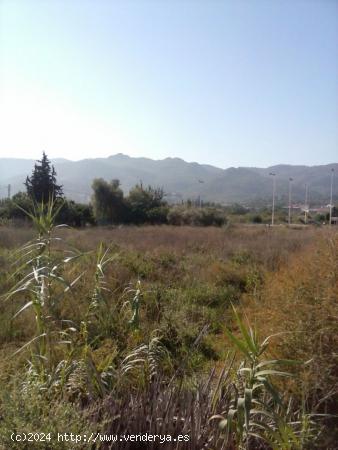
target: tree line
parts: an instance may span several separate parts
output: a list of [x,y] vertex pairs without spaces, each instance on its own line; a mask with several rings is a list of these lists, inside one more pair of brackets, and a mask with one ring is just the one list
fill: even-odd
[[134,186],[126,197],[120,186],[120,181],[116,179],[109,181],[99,178],[93,180],[92,186],[93,192],[91,204],[82,204],[66,198],[63,192],[63,186],[57,183],[56,170],[44,152],[42,158],[36,162],[31,175],[26,178],[25,184],[26,191],[17,193],[10,199],[0,200],[0,219],[5,220],[17,219],[28,220],[26,212],[32,210],[36,204],[48,204],[51,200],[60,207],[56,222],[78,227],[87,225],[148,224],[163,224],[167,223],[175,225],[211,225],[222,226],[226,221],[224,213],[220,208],[212,207],[197,208],[190,203],[178,206],[171,206],[166,202],[164,190],[159,187],[143,186],[142,182]]

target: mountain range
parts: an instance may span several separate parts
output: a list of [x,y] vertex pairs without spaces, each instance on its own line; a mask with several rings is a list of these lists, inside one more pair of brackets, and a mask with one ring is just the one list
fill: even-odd
[[[63,159],[53,159],[52,163],[56,169],[58,183],[62,183],[66,197],[82,202],[89,202],[91,195],[91,183],[94,178],[119,179],[121,183],[121,187],[126,194],[136,183],[142,182],[144,186],[150,185],[163,188],[169,201],[178,202],[186,198],[196,199],[200,196],[202,200],[229,204],[233,203],[252,204],[271,201],[272,191],[272,178],[269,174],[273,172],[276,176],[276,196],[278,201],[286,203],[288,196],[289,178],[292,177],[292,198],[294,202],[304,202],[305,187],[308,183],[309,199],[316,203],[328,203],[330,198],[330,186],[331,168],[338,178],[338,163],[314,166],[275,165],[267,168],[243,167],[222,169],[214,166],[185,161],[179,158],[168,158],[161,160],[154,160],[147,158],[134,158],[120,153],[106,158],[97,158],[74,161]],[[28,159],[0,158],[0,198],[7,197],[7,186],[11,184],[11,194],[25,190],[24,183],[26,176],[31,174],[35,161]],[[338,182],[335,183],[337,193],[338,187]],[[333,198],[338,199],[336,193]]]

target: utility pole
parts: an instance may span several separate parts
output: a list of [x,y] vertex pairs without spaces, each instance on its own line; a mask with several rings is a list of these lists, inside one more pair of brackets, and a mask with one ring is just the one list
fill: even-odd
[[331,171],[331,184],[330,195],[329,216],[329,224],[331,227],[332,222],[332,218],[333,200],[333,182],[334,172],[334,168],[332,168]]
[[268,174],[271,176],[273,176],[273,185],[272,202],[272,209],[271,224],[273,227],[274,223],[275,205],[275,194],[276,186],[275,179],[276,173],[271,172],[271,173]]
[[11,184],[8,184],[7,188],[8,192],[8,199],[12,198],[11,197]]
[[292,190],[292,183],[293,179],[291,178],[289,178],[289,198],[288,215],[288,224],[290,227],[291,223],[291,214],[292,202],[291,198]]

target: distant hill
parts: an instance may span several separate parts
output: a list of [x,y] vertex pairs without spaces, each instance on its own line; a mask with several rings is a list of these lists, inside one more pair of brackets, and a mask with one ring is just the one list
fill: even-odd
[[[85,159],[78,161],[71,161],[63,159],[57,159],[52,161],[57,172],[57,180],[63,185],[66,196],[78,201],[86,202],[90,200],[92,179],[101,177],[107,180],[120,179],[123,190],[127,193],[133,185],[142,181],[143,185],[162,186],[170,200],[175,201],[188,198],[195,199],[200,195],[203,201],[212,201],[227,204],[236,202],[244,204],[250,204],[260,202],[267,202],[271,201],[272,182],[269,172],[276,172],[276,188],[277,197],[281,202],[285,202],[288,194],[288,178],[293,177],[293,201],[298,202],[304,202],[305,183],[309,184],[310,201],[328,203],[330,194],[330,178],[331,168],[334,168],[338,178],[338,163],[318,166],[303,166],[279,165],[267,168],[256,168],[244,167],[223,169],[208,165],[187,162],[178,158],[168,158],[161,160],[154,160],[146,158],[134,158],[121,154],[117,154],[106,158]],[[31,174],[35,161],[26,159],[0,158],[0,197],[4,197],[8,194],[6,186],[10,183],[12,194],[24,189],[24,183],[26,176]],[[336,182],[336,193],[338,190],[338,182]]]

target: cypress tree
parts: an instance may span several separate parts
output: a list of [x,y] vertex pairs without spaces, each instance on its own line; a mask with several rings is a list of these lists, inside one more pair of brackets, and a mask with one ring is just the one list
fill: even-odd
[[33,169],[31,177],[26,177],[25,185],[27,190],[27,194],[36,201],[40,203],[43,202],[45,203],[52,199],[54,200],[63,196],[62,186],[57,184],[56,176],[56,172],[53,166],[44,151],[43,155],[41,160],[38,160]]

